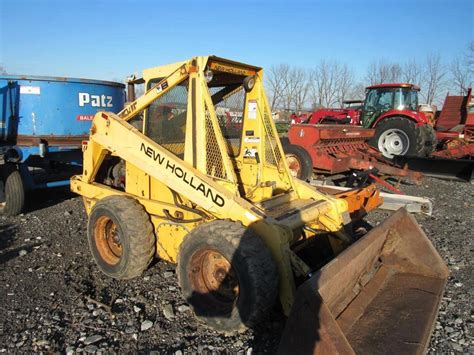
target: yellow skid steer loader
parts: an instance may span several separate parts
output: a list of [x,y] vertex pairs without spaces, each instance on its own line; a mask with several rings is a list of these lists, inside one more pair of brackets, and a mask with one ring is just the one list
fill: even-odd
[[88,240],[92,254],[99,268],[108,276],[119,279],[128,279],[139,275],[157,257],[177,264],[177,276],[183,295],[199,319],[209,326],[226,333],[244,330],[257,324],[277,300],[289,318],[280,346],[280,353],[373,353],[386,352],[421,353],[426,348],[448,273],[446,266],[416,222],[402,209],[369,233],[361,227],[359,219],[382,202],[375,187],[355,190],[338,197],[325,194],[290,175],[263,87],[263,72],[261,68],[211,56],[207,56],[145,70],[141,81],[146,87],[145,94],[129,104],[118,114],[99,112],[94,116],[89,140],[83,143],[84,163],[83,174],[72,178],[71,189],[82,196],[88,216]]

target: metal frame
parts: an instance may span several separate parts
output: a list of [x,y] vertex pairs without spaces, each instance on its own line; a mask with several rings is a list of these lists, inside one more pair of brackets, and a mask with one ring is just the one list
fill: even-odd
[[[119,114],[100,112],[94,117],[89,140],[83,145],[84,159],[84,174],[71,178],[71,189],[84,197],[85,206],[88,213],[98,200],[113,194],[129,195],[140,201],[150,215],[155,226],[166,220],[162,216],[165,207],[171,215],[181,215],[185,220],[197,216],[191,212],[176,205],[171,196],[170,190],[180,195],[184,205],[193,206],[208,216],[205,220],[224,219],[240,221],[243,225],[254,229],[265,241],[278,265],[280,276],[280,300],[287,315],[293,302],[295,286],[293,278],[293,270],[299,264],[291,261],[299,258],[290,250],[294,229],[306,225],[315,230],[322,230],[339,233],[349,221],[348,202],[317,191],[305,183],[291,178],[285,160],[278,161],[276,167],[263,164],[269,153],[284,156],[279,139],[268,141],[269,136],[277,137],[273,120],[264,121],[272,115],[262,85],[263,71],[259,68],[233,62],[215,57],[195,57],[190,60],[152,69],[144,72],[145,81],[158,77],[164,78],[148,90],[144,95],[128,105]],[[230,178],[226,181],[214,179],[206,174],[206,133],[204,104],[207,104],[213,125],[219,127],[210,95],[205,82],[204,71],[211,66],[226,71],[254,75],[256,80],[254,88],[246,94],[246,100],[256,102],[257,110],[255,118],[249,119],[248,104],[244,113],[242,147],[239,156],[231,158],[225,153],[224,164]],[[143,134],[127,122],[160,97],[187,78],[190,80],[184,160],[179,158]],[[126,187],[124,192],[96,182],[95,177],[106,155],[117,156],[124,160],[127,168]],[[179,244],[185,234],[184,228],[182,234],[172,236],[160,231],[160,244],[156,247],[160,257],[175,262]],[[277,220],[270,212],[274,206],[285,204],[290,206],[298,200],[298,208]],[[249,159],[245,155],[246,149],[254,149],[260,153],[259,159]],[[335,237],[331,242],[336,251],[343,249],[341,241]],[[224,140],[221,134],[217,134],[220,151],[226,152]],[[189,231],[202,222],[184,223]],[[372,201],[379,201],[377,194],[371,193]],[[282,191],[274,197],[274,190]],[[360,207],[366,199],[357,202]],[[247,134],[255,139],[246,140]],[[238,175],[239,186],[235,183]],[[154,191],[160,191],[159,197]]]

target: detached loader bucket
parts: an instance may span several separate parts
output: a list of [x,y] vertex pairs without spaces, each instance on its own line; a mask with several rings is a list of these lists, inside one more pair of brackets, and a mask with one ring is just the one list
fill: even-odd
[[404,209],[400,209],[384,222],[339,255],[299,288],[292,311],[286,325],[280,344],[279,354],[354,354],[419,354],[425,352],[432,331],[443,290],[448,276],[448,269],[429,240],[413,218]]

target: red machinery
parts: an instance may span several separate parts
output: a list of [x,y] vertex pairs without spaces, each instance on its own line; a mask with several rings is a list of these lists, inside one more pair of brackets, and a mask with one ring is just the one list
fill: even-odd
[[[438,151],[432,153],[432,158],[412,156],[397,156],[394,161],[395,165],[383,160],[378,153],[367,144],[377,138],[377,129],[365,129],[359,126],[335,124],[313,125],[312,122],[333,122],[338,120],[343,124],[345,114],[353,119],[363,119],[365,114],[363,109],[358,112],[363,116],[357,116],[357,110],[350,109],[324,110],[315,111],[307,121],[310,124],[293,125],[288,132],[289,143],[295,147],[285,147],[288,161],[295,171],[302,170],[298,174],[304,178],[310,176],[313,167],[317,170],[331,174],[352,170],[363,171],[368,169],[375,168],[383,174],[406,177],[416,180],[419,176],[414,171],[433,176],[450,179],[470,180],[474,173],[474,114],[474,100],[470,88],[466,96],[447,96],[442,111],[437,114],[431,116],[427,113],[419,111],[412,111],[411,115],[430,122],[435,128]],[[387,110],[377,117],[376,121],[381,122],[386,118],[395,117],[400,120],[403,111],[398,111],[398,116],[394,116],[393,110]],[[377,95],[384,94],[386,90],[382,86]],[[330,121],[326,115],[331,112],[335,112]],[[410,94],[416,93],[412,87]],[[395,87],[402,84],[391,84]],[[297,158],[298,153],[300,157],[300,163]],[[411,99],[413,104],[417,100]],[[403,95],[401,90],[398,95]],[[407,165],[410,171],[406,169]]]
[[412,170],[420,172],[426,175],[447,179],[454,179],[467,181],[471,181],[474,177],[474,101],[472,95],[472,90],[469,88],[466,96],[451,96],[447,95],[442,111],[438,113],[435,119],[436,137],[438,141],[437,151],[429,158],[396,157],[396,163],[406,165]]
[[311,116],[313,114],[309,113],[303,113],[295,114],[297,113],[292,113],[290,116],[290,123],[293,124],[305,123]]
[[317,124],[345,124],[360,125],[360,110],[363,105],[363,101],[359,100],[348,100],[343,102],[344,107],[340,109],[330,108],[322,108],[312,112],[311,114],[305,114],[294,118],[294,122],[292,119],[292,124],[298,123]]
[[[390,135],[384,136],[382,130],[386,125],[387,119],[397,119],[400,123],[410,121],[414,124],[415,130],[422,129],[419,135],[425,142],[419,140],[420,153],[413,156],[431,155],[436,157],[453,158],[462,158],[474,156],[474,102],[471,89],[468,89],[467,96],[453,96],[447,95],[442,110],[434,114],[421,111],[418,102],[417,94],[419,90],[417,86],[410,84],[381,84],[368,87],[366,99],[363,106],[355,107],[347,107],[340,109],[323,108],[315,111],[305,118],[303,123],[314,124],[329,124],[333,123],[359,125],[368,128],[376,128],[375,136],[370,142],[386,156],[390,158],[386,153],[381,140],[385,138],[388,145],[394,145],[398,142],[403,143],[403,131],[397,128],[398,132],[392,132],[392,139]],[[434,132],[427,126],[434,125]],[[295,123],[302,120],[295,117]],[[356,103],[359,101],[349,101],[349,103]],[[434,151],[436,145],[438,150]]]
[[313,170],[328,174],[337,174],[352,171],[362,171],[369,172],[369,177],[392,190],[394,189],[377,177],[377,173],[393,176],[405,177],[415,182],[420,181],[422,174],[410,171],[407,167],[401,168],[389,163],[383,159],[378,151],[369,146],[367,142],[374,136],[375,130],[352,126],[328,125],[297,124],[290,127],[288,134],[288,140],[283,140],[285,153],[290,170],[296,177],[306,180],[311,176]]
[[466,96],[451,96],[447,95],[443,107],[436,120],[435,126],[436,132],[436,136],[439,142],[440,150],[433,153],[434,156],[449,158],[457,158],[470,157],[474,156],[474,99],[472,96],[472,89],[469,88]]
[[311,124],[324,123],[340,123],[356,125],[375,129],[375,134],[369,143],[380,151],[386,157],[391,159],[396,155],[427,156],[434,150],[435,142],[435,135],[429,119],[424,112],[418,111],[418,95],[419,87],[415,85],[406,83],[396,83],[392,84],[383,84],[366,87],[366,98],[363,104],[358,107],[347,107],[343,109],[335,109],[327,108],[314,111],[305,123]]

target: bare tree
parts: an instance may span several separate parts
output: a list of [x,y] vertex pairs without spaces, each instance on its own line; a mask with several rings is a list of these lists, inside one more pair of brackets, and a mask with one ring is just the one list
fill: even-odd
[[293,99],[293,95],[294,85],[293,81],[291,77],[291,70],[292,69],[288,68],[287,76],[286,74],[283,78],[284,91],[283,89],[281,100],[281,104],[286,111],[290,111]]
[[311,100],[314,107],[327,107],[331,106],[337,102],[337,89],[336,85],[337,81],[337,62],[330,62],[322,60],[316,68],[312,71],[311,76],[312,85],[311,88]]
[[340,64],[335,61],[330,61],[322,60],[317,67],[312,70],[311,75],[311,84],[310,95],[313,107],[329,107],[334,105],[337,103],[338,93],[338,83],[340,75]]
[[353,71],[346,65],[348,64],[344,64],[340,67],[340,71],[338,77],[338,88],[337,99],[340,107],[342,107],[344,101],[348,99],[353,99],[352,93],[354,85],[354,76]]
[[388,81],[392,83],[398,82],[400,80],[402,72],[402,68],[400,64],[396,63],[392,63],[390,64],[389,65],[389,76]]
[[365,90],[366,86],[362,83],[360,82],[353,85],[350,92],[350,97],[353,99],[364,100],[365,98]]
[[456,92],[460,95],[465,95],[468,88],[473,86],[474,68],[474,41],[467,46],[467,49],[463,55],[455,58],[451,63],[449,68],[450,70],[450,79],[455,87]]
[[474,75],[474,41],[470,42],[468,50],[466,54],[466,59],[471,75]]
[[423,68],[422,68],[421,64],[414,59],[411,60],[406,62],[405,62],[402,68],[402,72],[401,77],[404,82],[419,85],[421,84]]
[[451,62],[450,68],[451,79],[453,84],[456,88],[456,92],[460,95],[466,95],[468,87],[472,87],[472,73],[470,69],[466,60],[458,57]]
[[279,65],[271,67],[266,81],[269,89],[270,97],[270,101],[271,109],[274,110],[275,108],[283,103],[285,92],[287,88],[288,83],[288,79],[290,68],[288,64],[279,64]]
[[310,97],[313,108],[320,107],[330,107],[337,104],[342,105],[343,101],[352,97],[352,90],[354,83],[354,75],[352,71],[346,64],[342,64],[336,61],[326,61],[324,60],[319,63],[317,67],[312,70],[311,75]]
[[425,69],[423,75],[422,88],[423,86],[422,94],[427,104],[431,105],[438,100],[440,93],[446,86],[446,81],[447,71],[441,60],[440,54],[430,54],[426,57],[425,64]]
[[390,63],[383,59],[378,61],[373,61],[369,66],[366,75],[366,80],[372,85],[384,83],[395,82],[399,81],[402,73],[402,67],[397,63]]
[[301,68],[291,68],[289,71],[289,75],[287,75],[285,84],[286,88],[284,92],[284,97],[285,109],[288,110],[300,111],[303,107],[306,101],[308,93],[309,87],[309,77],[308,73],[305,69]]
[[383,82],[385,78],[383,77],[381,78],[377,63],[375,62],[371,62],[367,70],[366,76],[366,80],[370,85],[374,85],[379,84]]

